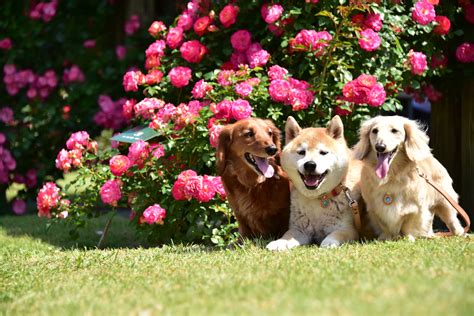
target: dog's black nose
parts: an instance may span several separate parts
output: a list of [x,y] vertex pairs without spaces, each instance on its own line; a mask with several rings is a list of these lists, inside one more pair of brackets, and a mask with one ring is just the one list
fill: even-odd
[[277,153],[277,149],[275,145],[271,145],[271,146],[266,147],[265,150],[268,155],[272,156],[276,154]]
[[309,161],[304,164],[304,170],[309,173],[311,173],[315,172],[316,168],[316,163],[313,161]]
[[386,145],[382,144],[376,144],[375,147],[376,151],[380,153],[381,153],[385,152],[386,148]]

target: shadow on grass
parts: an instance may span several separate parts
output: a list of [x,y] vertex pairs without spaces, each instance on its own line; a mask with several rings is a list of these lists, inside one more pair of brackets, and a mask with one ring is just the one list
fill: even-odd
[[[35,215],[19,216],[4,216],[0,217],[0,230],[3,230],[8,236],[19,237],[29,237],[37,239],[63,249],[95,249],[109,216],[107,213],[106,215],[88,221],[86,227],[79,230],[79,237],[76,239],[72,239],[69,233],[72,227],[65,223],[54,223],[48,229],[48,220],[44,218],[39,218]],[[156,247],[157,245],[150,244],[145,237],[140,236],[125,216],[115,216],[111,224],[106,240],[104,244],[104,248],[121,248]]]

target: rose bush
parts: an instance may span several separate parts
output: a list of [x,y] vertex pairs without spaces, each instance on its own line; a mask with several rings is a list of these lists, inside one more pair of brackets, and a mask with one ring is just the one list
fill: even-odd
[[[83,190],[70,197],[63,197],[47,183],[37,204],[41,215],[74,222],[80,226],[89,216],[101,214],[96,207],[101,204],[132,208],[132,220],[138,228],[157,241],[200,241],[208,239],[217,244],[225,244],[233,238],[235,223],[225,201],[225,193],[214,169],[216,140],[222,125],[252,116],[272,118],[282,128],[288,115],[295,116],[303,126],[323,125],[336,113],[343,117],[349,141],[353,143],[359,123],[367,117],[385,111],[391,112],[402,108],[397,96],[403,91],[419,97],[426,96],[434,101],[441,97],[432,82],[432,78],[441,77],[456,67],[456,61],[472,64],[473,44],[465,39],[464,30],[470,22],[470,4],[462,0],[459,5],[430,0],[408,1],[355,1],[307,1],[303,2],[281,1],[262,3],[255,1],[236,1],[220,4],[209,1],[191,1],[171,26],[159,21],[153,22],[148,30],[153,39],[144,53],[146,60],[140,69],[131,69],[123,75],[123,91],[130,93],[141,91],[143,96],[134,95],[123,103],[123,114],[131,126],[146,125],[158,132],[159,136],[149,141],[137,141],[130,146],[122,143],[96,150],[88,149],[92,140],[88,138],[80,147],[61,151],[57,160],[66,162],[67,170],[77,169],[79,176],[70,186]],[[68,214],[64,216],[65,204]]]
[[[112,23],[119,11],[112,1],[53,1],[11,1],[3,3],[0,12],[0,75],[2,83],[0,89],[0,132],[2,136],[0,153],[0,213],[18,210],[28,200],[33,200],[38,191],[37,185],[60,175],[51,162],[72,131],[87,129],[91,135],[98,135],[103,128],[119,129],[127,125],[127,119],[122,116],[123,90],[114,82],[131,66],[141,64],[144,59],[141,54],[146,35],[137,32],[139,25],[138,17],[131,18],[123,25]],[[78,166],[81,157],[70,153],[70,157],[65,157],[64,152],[58,162],[63,170]],[[16,205],[5,206],[5,190],[14,184],[20,190],[16,198]],[[121,34],[115,42],[107,33]]]

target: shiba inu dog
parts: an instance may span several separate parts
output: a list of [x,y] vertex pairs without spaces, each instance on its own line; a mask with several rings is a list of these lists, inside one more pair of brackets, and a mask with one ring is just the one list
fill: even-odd
[[322,247],[337,247],[344,243],[357,240],[359,236],[354,224],[354,220],[347,193],[354,199],[360,199],[359,179],[362,165],[360,161],[353,160],[343,134],[343,125],[339,116],[335,116],[330,122],[326,128],[311,128],[301,129],[293,117],[288,117],[285,128],[286,134],[286,145],[282,152],[281,158],[282,168],[287,174],[292,184],[289,229],[280,239],[273,241],[266,246],[268,250],[285,250],[315,242]]

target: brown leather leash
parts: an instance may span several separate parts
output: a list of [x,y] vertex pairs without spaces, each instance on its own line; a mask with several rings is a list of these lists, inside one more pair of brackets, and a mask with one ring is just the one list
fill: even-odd
[[[447,193],[437,184],[431,181],[428,176],[421,171],[417,166],[416,170],[419,176],[424,179],[427,183],[443,196],[455,209],[462,218],[466,225],[463,232],[468,233],[470,229],[470,223],[471,225],[470,219],[466,211]],[[440,232],[435,234],[438,236],[446,237],[449,236],[453,236],[452,232]]]
[[342,186],[342,189],[348,201],[351,208],[355,227],[357,231],[357,232],[361,232],[362,224],[361,226],[360,210],[359,212],[358,202],[351,197],[350,193],[350,189],[345,186]]

